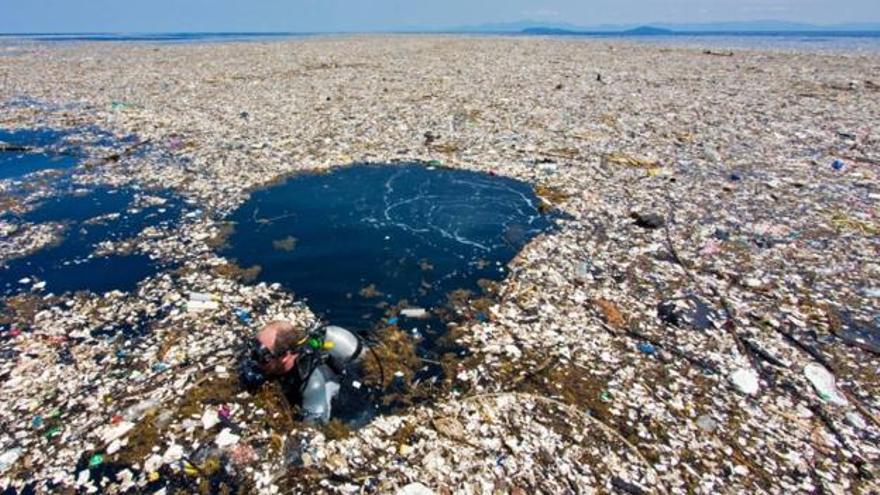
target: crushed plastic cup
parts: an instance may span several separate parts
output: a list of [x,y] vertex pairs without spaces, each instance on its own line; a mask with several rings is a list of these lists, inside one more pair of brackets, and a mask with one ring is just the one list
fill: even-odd
[[16,447],[8,450],[0,454],[0,474],[6,471],[14,465],[21,456],[23,452],[21,448]]
[[756,372],[750,368],[739,368],[730,375],[729,379],[736,389],[742,393],[748,395],[754,395],[758,393],[760,387],[759,384],[759,378]]
[[812,363],[804,367],[804,374],[811,383],[821,399],[832,404],[843,406],[849,404],[836,387],[834,375],[820,365]]

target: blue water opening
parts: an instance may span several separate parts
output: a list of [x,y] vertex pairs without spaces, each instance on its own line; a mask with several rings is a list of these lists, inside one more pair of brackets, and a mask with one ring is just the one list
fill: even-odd
[[64,133],[49,129],[45,129],[10,131],[0,129],[0,179],[18,179],[35,172],[50,169],[66,169],[77,165],[77,158],[67,149],[63,145]]
[[479,279],[500,280],[506,276],[506,265],[529,240],[552,227],[552,219],[538,210],[539,201],[529,184],[512,179],[474,172],[411,164],[390,166],[354,165],[327,172],[296,175],[280,184],[254,192],[250,200],[231,215],[235,230],[224,253],[243,267],[260,266],[259,281],[277,282],[308,302],[309,307],[326,321],[363,332],[390,318],[425,327],[432,324],[395,313],[395,307],[425,308],[430,314],[446,302],[447,294],[459,288],[479,292]]

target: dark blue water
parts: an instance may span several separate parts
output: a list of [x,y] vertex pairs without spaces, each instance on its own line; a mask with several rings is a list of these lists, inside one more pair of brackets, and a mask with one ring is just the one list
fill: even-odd
[[[98,242],[131,238],[150,225],[171,225],[179,216],[181,208],[180,202],[167,192],[157,194],[169,200],[165,205],[133,209],[133,203],[141,193],[133,189],[115,189],[103,187],[80,190],[70,184],[74,168],[85,155],[83,146],[125,146],[138,139],[134,135],[117,141],[111,134],[95,128],[81,128],[75,130],[29,129],[13,131],[0,130],[0,139],[10,151],[0,151],[0,179],[13,179],[31,183],[29,176],[36,171],[54,169],[64,171],[35,186],[51,197],[23,215],[16,215],[9,211],[0,211],[0,217],[15,223],[57,223],[63,226],[59,241],[23,257],[0,261],[0,296],[31,290],[34,284],[45,282],[44,292],[61,293],[84,290],[101,293],[112,290],[131,290],[141,280],[161,269],[157,263],[142,255],[98,257],[93,255]],[[10,197],[23,200],[27,188],[23,186],[9,189]]]
[[[129,189],[118,189],[101,187],[85,192],[68,192],[48,200],[32,211],[20,217],[22,221],[38,223],[57,222],[65,225],[61,242],[43,248],[27,256],[0,263],[0,294],[10,294],[29,290],[34,283],[47,282],[44,291],[57,294],[83,290],[99,293],[115,290],[133,290],[138,282],[155,273],[161,268],[160,264],[141,254],[99,257],[92,255],[98,242],[124,240],[135,236],[148,226],[174,226],[180,216],[181,204],[174,196],[166,192],[149,194],[167,199],[165,204],[140,208],[132,205],[139,192]],[[19,283],[23,279],[29,279],[28,283]]]
[[[63,143],[64,133],[48,129],[9,131],[0,129],[0,179],[18,179],[34,172],[49,169],[67,169],[76,165],[77,159],[69,149],[65,148]],[[21,147],[28,148],[24,151],[19,151]]]
[[230,216],[236,227],[224,253],[243,267],[261,266],[260,281],[278,282],[298,296],[306,298],[311,309],[330,322],[357,330],[367,330],[378,322],[400,316],[391,307],[407,300],[407,306],[435,309],[445,303],[448,292],[461,288],[478,292],[478,279],[500,280],[507,275],[505,266],[531,238],[553,226],[551,219],[539,212],[532,186],[519,181],[467,171],[455,171],[418,165],[382,166],[357,165],[338,169],[330,173],[298,175],[279,185],[253,193],[251,199]]

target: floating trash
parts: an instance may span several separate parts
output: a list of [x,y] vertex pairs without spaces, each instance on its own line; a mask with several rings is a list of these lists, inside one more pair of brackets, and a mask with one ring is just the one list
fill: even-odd
[[810,363],[804,369],[804,376],[808,379],[815,389],[820,398],[825,401],[836,405],[843,406],[848,404],[846,398],[841,394],[836,385],[834,376],[822,366],[814,363]]

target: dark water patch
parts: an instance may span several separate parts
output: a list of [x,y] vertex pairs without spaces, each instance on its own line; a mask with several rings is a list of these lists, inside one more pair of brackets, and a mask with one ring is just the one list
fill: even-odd
[[77,164],[77,159],[64,144],[65,133],[49,129],[8,131],[0,129],[0,179],[16,179],[38,171],[50,169],[67,169],[73,167]]
[[[390,166],[356,165],[325,173],[296,176],[279,185],[255,192],[250,200],[230,216],[236,227],[224,252],[242,267],[260,265],[260,281],[277,282],[307,300],[311,309],[330,322],[358,330],[367,330],[387,316],[392,307],[434,308],[443,304],[448,293],[457,289],[479,290],[479,279],[500,280],[506,276],[506,265],[530,239],[553,226],[549,217],[538,211],[539,202],[528,183],[469,171],[457,171],[414,165]],[[391,311],[401,324],[419,320]]]
[[[45,282],[44,290],[56,294],[84,290],[100,293],[115,290],[132,290],[140,280],[157,272],[160,267],[159,263],[142,254],[99,256],[94,254],[97,244],[103,241],[118,241],[135,237],[147,226],[170,227],[176,225],[181,213],[181,202],[166,191],[145,193],[131,188],[121,189],[100,187],[92,190],[77,190],[48,199],[32,211],[22,215],[21,220],[36,223],[57,222],[64,226],[62,237],[59,242],[41,249],[27,256],[8,261],[0,267],[0,294],[10,294],[29,289],[36,283]],[[143,199],[145,194],[165,199],[165,203],[139,207],[137,199]]]

